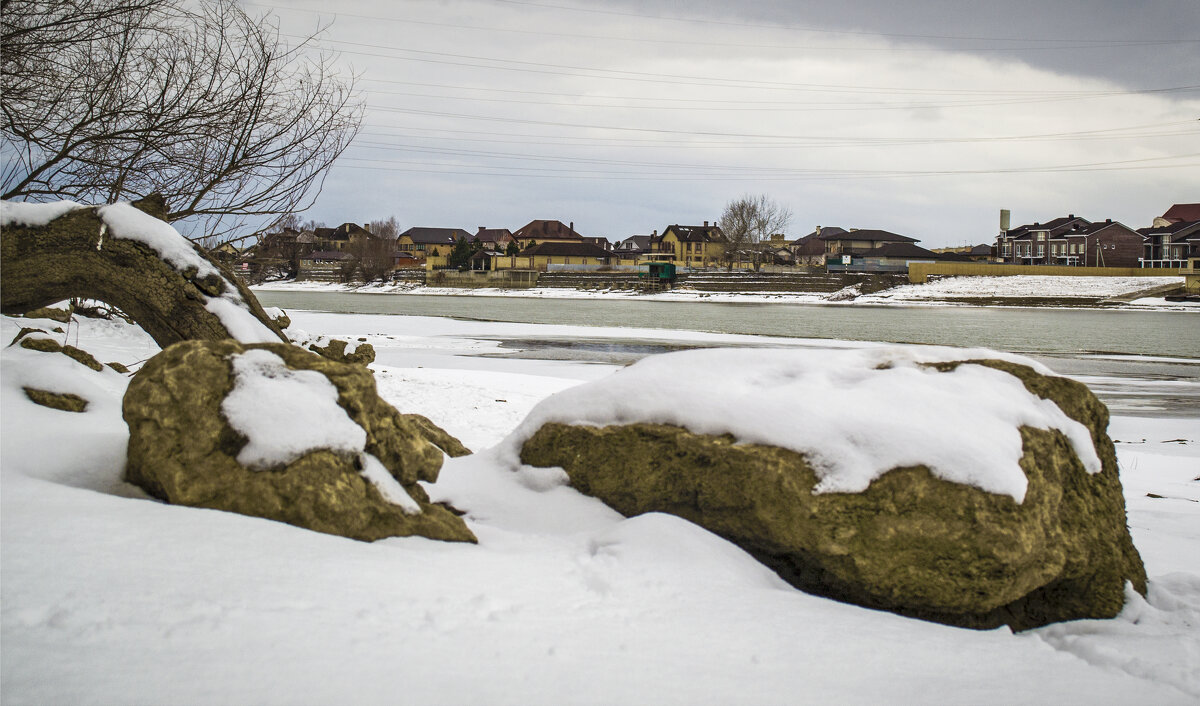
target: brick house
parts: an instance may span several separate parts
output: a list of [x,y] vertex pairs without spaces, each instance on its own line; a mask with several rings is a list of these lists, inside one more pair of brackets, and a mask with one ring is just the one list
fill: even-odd
[[[1048,264],[1081,264],[1077,262],[1057,261],[1058,254],[1052,253],[1051,240],[1056,240],[1060,246],[1064,243],[1059,240],[1065,233],[1075,228],[1091,225],[1089,220],[1069,214],[1043,224],[1038,222],[1003,231],[998,235],[996,243],[996,256],[999,261],[1006,264],[1035,265]],[[1071,253],[1063,252],[1061,256],[1066,257]]]

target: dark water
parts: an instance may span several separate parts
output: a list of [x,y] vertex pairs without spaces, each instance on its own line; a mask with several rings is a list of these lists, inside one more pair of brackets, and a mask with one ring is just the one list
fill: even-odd
[[[1200,314],[1189,312],[967,307],[884,307],[757,303],[666,302],[593,299],[539,299],[535,298],[265,291],[256,293],[264,305],[326,312],[417,315],[538,324],[671,329],[798,338],[912,343],[991,348],[1029,355],[1060,373],[1086,381],[1116,413],[1200,417]],[[616,340],[612,338],[550,338],[530,336],[505,343],[521,356],[627,363],[648,354],[689,347],[676,341]]]

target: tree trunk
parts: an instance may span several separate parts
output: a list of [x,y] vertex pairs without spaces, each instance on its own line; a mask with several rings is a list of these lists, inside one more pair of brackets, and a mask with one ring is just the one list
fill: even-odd
[[[288,341],[276,325],[267,316],[253,294],[225,268],[197,249],[192,250],[219,271],[201,276],[193,266],[181,272],[146,244],[114,234],[104,235],[103,224],[96,207],[76,209],[42,227],[6,225],[0,235],[0,311],[13,316],[71,298],[99,299],[125,312],[162,347],[187,339],[245,338],[241,331],[231,332],[221,318],[205,305],[217,298],[236,305],[268,329],[253,334]],[[162,198],[151,197],[132,205],[160,219],[164,215]]]

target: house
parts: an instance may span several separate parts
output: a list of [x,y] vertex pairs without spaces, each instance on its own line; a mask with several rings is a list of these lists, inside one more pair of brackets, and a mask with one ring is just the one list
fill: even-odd
[[350,253],[334,250],[322,250],[308,253],[300,257],[296,280],[341,281],[343,271],[352,266],[355,259]]
[[1107,218],[1104,222],[1079,224],[1049,240],[1050,264],[1101,267],[1138,267],[1144,256],[1144,236],[1120,223]]
[[477,243],[485,250],[491,252],[505,253],[509,244],[514,241],[513,233],[508,229],[488,228],[481,226],[471,240],[473,243]]
[[[1144,252],[1141,265],[1145,267],[1186,267],[1189,257],[1200,257],[1200,219],[1193,221],[1181,221],[1136,230],[1144,239]],[[1155,224],[1161,220],[1156,218]]]
[[677,266],[696,267],[718,266],[725,255],[727,240],[718,225],[704,221],[702,226],[689,226],[674,224],[667,226],[660,235],[651,237],[649,258],[658,261],[673,261]]
[[[997,238],[996,253],[998,261],[1008,264],[1034,265],[1041,264],[1079,264],[1076,262],[1056,262],[1055,257],[1051,252],[1050,243],[1052,239],[1058,240],[1063,234],[1075,228],[1091,225],[1089,220],[1069,214],[1068,216],[1054,219],[1044,224],[1037,222],[1002,231]],[[1065,257],[1070,253],[1060,253]],[[1065,241],[1059,241],[1060,246]]]
[[575,231],[573,221],[568,226],[557,220],[534,220],[514,232],[513,237],[523,252],[529,245],[550,242],[577,243],[583,242],[583,237]]
[[821,239],[821,235],[834,235],[847,233],[845,229],[838,227],[822,227],[818,225],[811,233],[788,243],[788,247],[792,254],[796,265],[824,265],[826,243]]
[[650,251],[651,244],[651,240],[657,236],[657,231],[654,231],[652,235],[633,235],[617,243],[613,250],[614,254],[618,255],[623,259],[635,259],[640,255]]
[[907,272],[910,262],[970,262],[969,258],[960,253],[936,252],[921,247],[912,242],[888,242],[869,250],[858,249],[844,250],[838,254],[827,256],[826,269],[831,272]]
[[369,224],[361,226],[355,223],[346,222],[335,228],[315,228],[313,232],[314,238],[314,247],[326,251],[340,251],[348,249],[352,245],[356,245],[366,240],[375,238],[370,232]]
[[449,255],[450,251],[459,239],[470,241],[473,237],[463,229],[452,228],[412,227],[399,235],[396,245],[396,250],[413,254],[417,258]]
[[524,249],[518,259],[527,260],[529,268],[543,270],[552,265],[562,265],[605,266],[610,265],[614,257],[612,253],[594,244],[582,242],[542,242]]
[[864,253],[884,245],[896,243],[916,243],[920,240],[882,230],[870,229],[851,229],[842,233],[831,232],[824,233],[818,237],[825,245],[825,252],[827,256],[848,253]]
[[589,236],[582,236],[582,241],[596,246],[607,251],[611,251],[613,247],[612,243],[604,236],[597,236],[593,237]]
[[1200,221],[1200,203],[1192,204],[1174,204],[1161,216],[1154,219],[1151,227],[1159,227],[1184,222],[1191,222]]

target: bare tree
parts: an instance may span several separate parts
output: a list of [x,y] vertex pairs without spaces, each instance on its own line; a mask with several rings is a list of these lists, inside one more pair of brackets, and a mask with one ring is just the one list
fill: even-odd
[[791,219],[790,210],[780,205],[766,195],[747,195],[728,202],[719,221],[719,225],[727,240],[724,257],[728,266],[732,267],[733,263],[742,261],[746,258],[751,258],[757,268],[759,264],[759,254],[760,244],[772,234],[783,232]]
[[357,134],[362,112],[353,91],[353,79],[338,75],[331,55],[314,51],[315,34],[289,47],[270,18],[248,16],[234,0],[214,0],[194,5],[183,0],[2,0],[2,129],[0,185],[5,199],[67,198],[91,202],[130,200],[160,192],[166,199],[168,219],[192,239],[212,246],[244,229],[270,224],[283,215],[306,209],[319,191],[326,171]]
[[376,220],[370,222],[370,231],[374,236],[395,241],[400,235],[399,224],[394,214],[385,220]]

